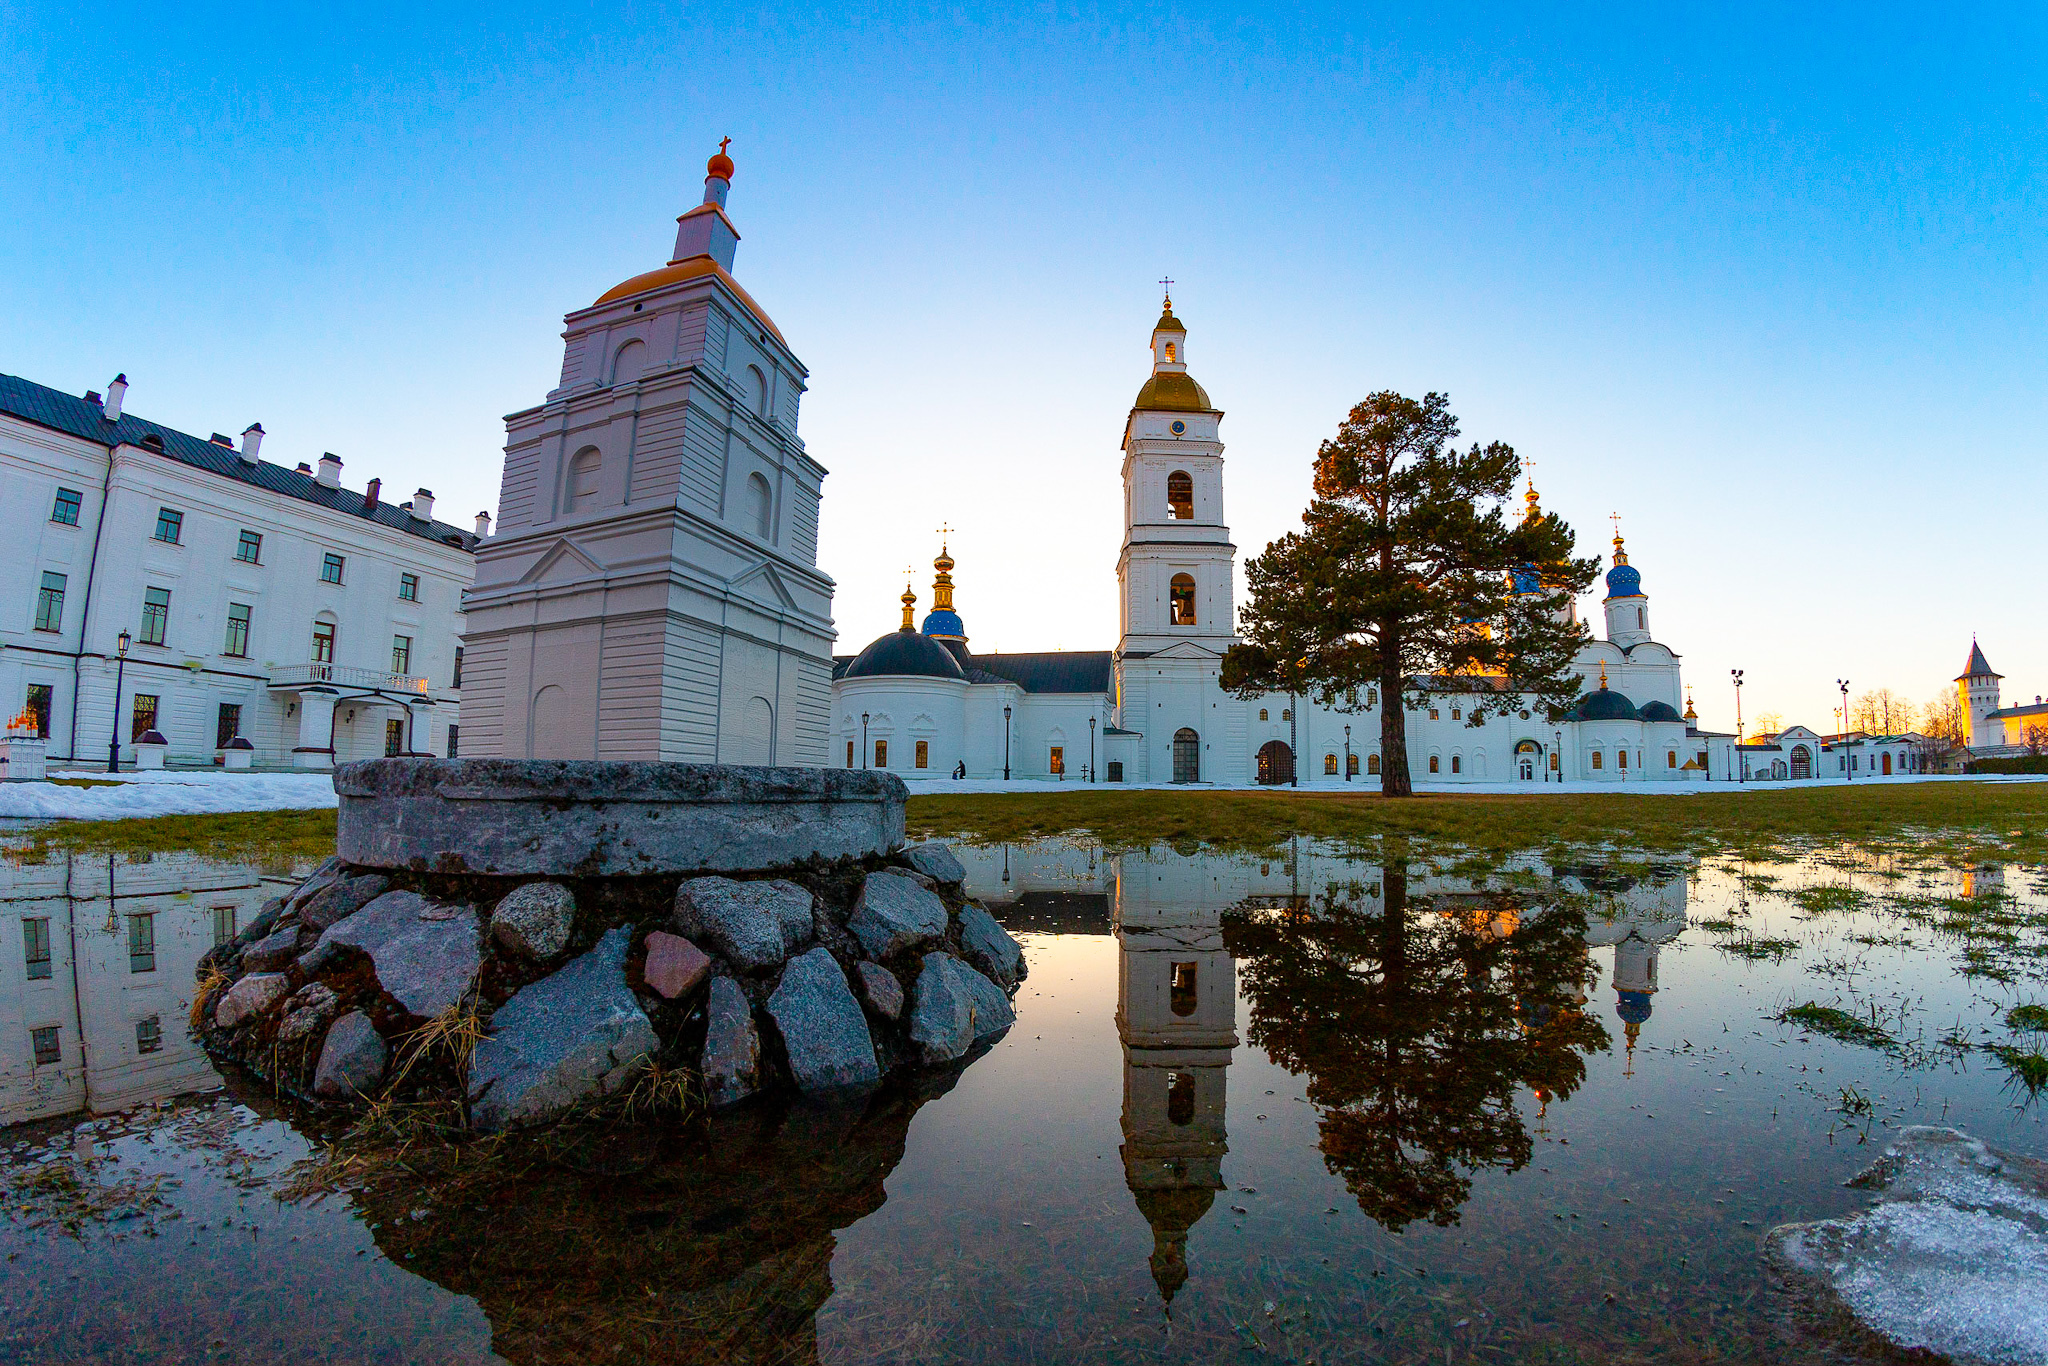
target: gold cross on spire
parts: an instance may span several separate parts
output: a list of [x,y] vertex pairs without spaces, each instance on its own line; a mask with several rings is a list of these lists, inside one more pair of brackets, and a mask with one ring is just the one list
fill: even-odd
[[946,542],[952,529],[949,524],[942,523],[941,527],[936,529],[938,533],[942,536],[942,549]]
[[721,153],[727,153],[730,143],[732,139],[728,136],[721,139],[719,146]]
[[1171,277],[1164,277],[1159,281],[1165,293],[1165,306],[1170,309],[1171,301],[1170,289],[1174,282]]

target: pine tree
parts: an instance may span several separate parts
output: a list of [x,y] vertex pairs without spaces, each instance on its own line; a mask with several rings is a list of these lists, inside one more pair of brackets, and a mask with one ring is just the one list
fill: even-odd
[[1576,698],[1581,682],[1571,664],[1587,633],[1568,611],[1573,598],[1592,582],[1598,560],[1573,558],[1574,533],[1558,516],[1537,511],[1532,493],[1527,516],[1511,522],[1506,514],[1520,466],[1512,447],[1499,442],[1457,450],[1458,423],[1441,393],[1416,400],[1383,391],[1358,404],[1316,457],[1313,497],[1299,531],[1283,536],[1245,566],[1250,599],[1240,616],[1238,644],[1223,659],[1222,686],[1241,697],[1275,693],[1310,694],[1324,706],[1348,709],[1377,700],[1381,718],[1382,792],[1391,796],[1412,796],[1406,744],[1406,711],[1446,692],[1461,693],[1468,726],[1531,706],[1560,711]]

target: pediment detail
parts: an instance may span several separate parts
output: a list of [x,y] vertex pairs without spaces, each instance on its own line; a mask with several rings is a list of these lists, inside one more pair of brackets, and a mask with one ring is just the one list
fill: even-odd
[[[771,562],[763,560],[731,579],[731,587],[736,590],[758,582],[765,583],[767,594],[772,596],[787,610],[796,610],[798,606],[797,600]],[[762,590],[754,589],[757,594]]]
[[604,567],[576,544],[566,538],[561,538],[552,543],[533,563],[521,577],[518,583],[525,585],[557,580],[575,580],[603,574]]

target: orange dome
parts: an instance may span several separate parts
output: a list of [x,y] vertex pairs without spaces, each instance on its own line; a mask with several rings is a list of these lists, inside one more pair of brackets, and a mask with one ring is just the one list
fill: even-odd
[[727,137],[721,141],[719,151],[712,156],[707,163],[707,176],[722,178],[731,181],[736,167],[725,151],[731,139]]
[[608,290],[591,307],[597,307],[624,298],[707,276],[718,278],[759,323],[780,342],[787,344],[778,328],[748,292],[727,272],[708,256],[700,255],[633,277]]

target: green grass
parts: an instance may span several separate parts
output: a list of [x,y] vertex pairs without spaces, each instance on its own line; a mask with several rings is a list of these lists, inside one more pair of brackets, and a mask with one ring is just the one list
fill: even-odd
[[332,809],[172,816],[106,821],[64,821],[35,826],[10,843],[10,856],[22,862],[37,862],[59,853],[115,853],[127,855],[186,852],[252,864],[275,871],[331,856],[335,850],[336,813]]
[[1964,865],[1989,858],[2048,863],[2048,784],[1941,784],[1656,794],[1428,795],[1399,801],[1367,793],[1106,790],[1100,787],[1055,793],[919,795],[909,801],[909,824],[914,831],[991,843],[1017,842],[1049,835],[1085,832],[1115,846],[1185,843],[1266,850],[1297,836],[1358,844],[1394,837],[1506,851],[1601,843],[1662,852],[1768,852],[1837,842],[1912,852],[1918,858]]
[[1897,1047],[1897,1042],[1890,1033],[1872,1022],[1836,1008],[1810,1002],[1780,1012],[1775,1018],[1782,1023],[1793,1024],[1809,1031],[1843,1042],[1887,1050]]
[[2016,1083],[2032,1097],[2048,1087],[2048,1057],[2039,1049],[2025,1049],[2010,1044],[1993,1044],[1988,1049],[2006,1069]]
[[2012,1008],[2004,1017],[2005,1024],[2011,1029],[2030,1032],[2048,1032],[2048,1006],[2029,1003]]

